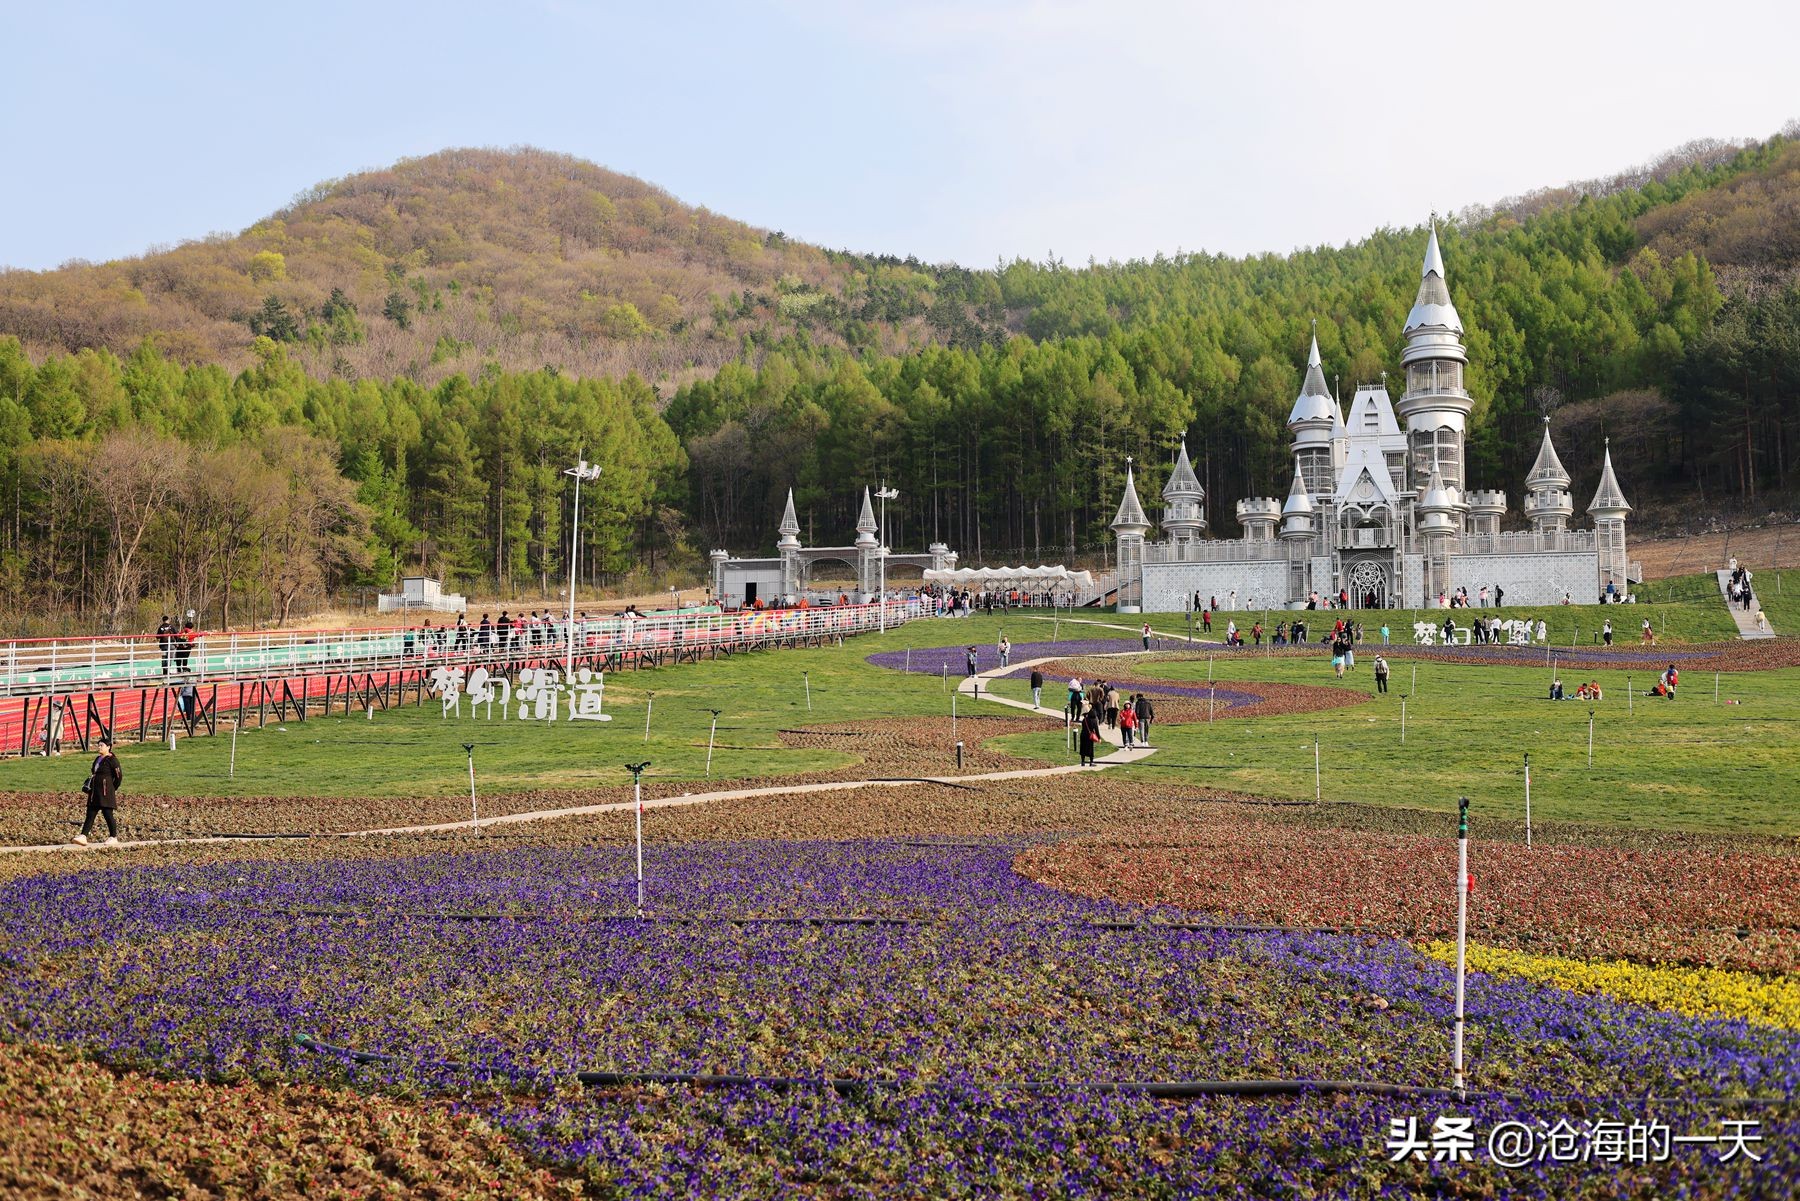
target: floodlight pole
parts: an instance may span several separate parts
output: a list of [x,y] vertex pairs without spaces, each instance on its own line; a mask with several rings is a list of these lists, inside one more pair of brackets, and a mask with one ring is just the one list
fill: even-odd
[[1458,922],[1453,1039],[1453,1090],[1459,1103],[1466,1100],[1464,1064],[1465,991],[1466,961],[1467,907],[1469,889],[1468,864],[1468,797],[1459,797],[1458,858]]
[[888,499],[895,499],[900,495],[899,491],[884,484],[876,493],[881,502],[880,522],[881,534],[881,541],[879,557],[879,585],[878,594],[879,616],[879,631],[885,634],[885,566],[888,553],[888,545],[885,522],[885,504]]
[[590,465],[582,456],[575,467],[564,470],[564,474],[572,476],[575,481],[574,507],[571,534],[567,644],[566,679],[572,682],[575,651],[575,614],[580,508],[580,485],[585,480],[596,480],[602,469],[597,465]]
[[636,836],[636,905],[638,916],[642,917],[644,905],[642,833],[643,805],[641,791],[641,776],[643,771],[651,765],[649,761],[624,765],[633,774],[634,786]]

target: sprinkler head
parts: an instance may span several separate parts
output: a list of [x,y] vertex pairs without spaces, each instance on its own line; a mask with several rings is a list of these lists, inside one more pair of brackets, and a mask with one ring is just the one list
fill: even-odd
[[475,744],[471,742],[464,742],[462,745],[466,752],[472,754]]
[[633,764],[629,763],[625,765],[626,769],[631,772],[634,776],[638,776],[651,765],[651,761],[646,761]]

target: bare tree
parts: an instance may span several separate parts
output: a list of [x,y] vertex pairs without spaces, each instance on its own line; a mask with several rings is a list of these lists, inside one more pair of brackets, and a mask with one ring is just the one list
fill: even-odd
[[141,593],[142,560],[139,553],[154,522],[164,515],[179,486],[191,452],[183,442],[141,429],[121,429],[106,434],[92,452],[89,482],[108,528],[107,566],[109,577],[103,589],[109,600],[108,621],[110,630],[118,630],[126,605]]

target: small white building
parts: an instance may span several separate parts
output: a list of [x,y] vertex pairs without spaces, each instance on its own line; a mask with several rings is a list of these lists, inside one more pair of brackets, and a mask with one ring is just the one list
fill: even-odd
[[403,578],[401,591],[396,594],[383,594],[378,597],[378,612],[405,612],[417,611],[463,613],[468,609],[465,595],[443,593],[440,580],[431,577],[410,576]]

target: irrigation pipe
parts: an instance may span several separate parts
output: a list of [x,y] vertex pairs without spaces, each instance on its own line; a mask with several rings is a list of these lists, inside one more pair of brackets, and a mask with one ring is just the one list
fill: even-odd
[[[987,1081],[985,1088],[1043,1094],[1076,1093],[1133,1094],[1162,1099],[1183,1099],[1210,1096],[1270,1097],[1315,1094],[1355,1094],[1392,1097],[1448,1098],[1454,1091],[1443,1087],[1399,1085],[1373,1081],[1295,1079],[1291,1080],[1179,1080],[1125,1081],[1059,1080]],[[840,1094],[857,1094],[871,1089],[904,1088],[965,1089],[969,1085],[955,1081],[883,1078],[786,1077],[666,1072],[577,1071],[533,1073],[538,1079],[572,1078],[587,1087],[622,1087],[652,1085],[673,1085],[703,1088],[765,1088],[779,1091],[801,1088],[828,1088]],[[1688,1097],[1553,1095],[1468,1091],[1459,1100],[1493,1100],[1545,1104],[1585,1101],[1609,1101],[1639,1104],[1696,1104],[1779,1105],[1792,1103],[1787,1097]],[[396,1057],[328,1044],[301,1032],[291,1034],[295,1045],[308,1052],[345,1059],[360,1065],[388,1065],[400,1062]],[[504,1073],[478,1065],[439,1061],[418,1066],[491,1078]]]

